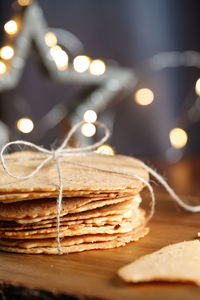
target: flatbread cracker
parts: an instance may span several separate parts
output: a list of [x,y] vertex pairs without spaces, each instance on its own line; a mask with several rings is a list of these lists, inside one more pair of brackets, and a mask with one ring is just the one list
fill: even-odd
[[[134,219],[128,220],[125,219],[122,223],[115,225],[107,225],[105,224],[101,226],[92,226],[92,224],[80,224],[68,226],[60,226],[60,232],[59,236],[61,237],[78,235],[95,234],[104,234],[123,233],[132,231],[135,228],[144,224],[144,219],[145,221],[144,215],[142,211],[138,211]],[[16,231],[6,231],[4,230],[0,231],[0,238],[17,239],[27,239],[36,238],[38,239],[43,238],[47,238],[56,237],[57,233],[57,228],[52,226],[53,227],[47,228],[35,229]]]
[[200,240],[193,240],[191,241],[187,241],[167,246],[151,254],[142,257],[134,262],[123,267],[119,269],[118,274],[124,281],[137,283],[138,282],[158,281],[181,282],[192,282],[200,286]]
[[[62,246],[70,246],[85,243],[102,242],[106,241],[110,241],[120,237],[120,238],[129,236],[137,233],[144,229],[144,226],[140,226],[127,233],[119,234],[121,233],[107,234],[100,234],[82,235],[62,238],[61,241]],[[47,239],[25,239],[27,240],[21,239],[0,239],[0,243],[1,245],[24,248],[46,247],[55,247],[57,246],[57,242],[55,238],[49,238]]]
[[[118,172],[136,175],[147,181],[149,180],[148,172],[141,166],[140,161],[136,159],[128,160],[126,156],[118,155],[111,156],[91,153],[85,156],[74,156],[62,159],[61,162],[63,188],[63,192],[78,191],[103,192],[105,191],[113,192],[131,190],[136,194],[144,187],[144,183],[137,179],[125,175],[113,174],[108,172]],[[7,174],[5,172],[2,166],[0,166],[0,193],[35,192],[59,192],[59,185],[57,169],[54,161],[51,161],[46,165],[36,174],[31,178],[24,180],[12,178]],[[40,159],[32,159],[37,153],[24,151],[22,152],[18,152],[5,156],[9,170],[15,175],[21,176],[25,176],[34,170],[42,160]],[[9,163],[8,159],[12,159]],[[20,159],[20,161],[16,161],[16,159]]]
[[[0,204],[0,220],[15,220],[29,218],[35,219],[39,217],[48,216],[57,216],[57,206],[56,199],[36,199],[31,201],[23,201],[10,204]],[[74,211],[76,212],[85,210],[81,207],[87,204],[92,203],[93,208],[104,206],[109,204],[121,202],[133,199],[132,195],[131,197],[119,197],[108,199],[90,198],[62,198],[62,207],[61,214],[62,216],[68,213]],[[138,202],[139,200],[139,196],[135,196],[135,201]]]
[[[37,199],[41,199],[56,198],[59,196],[58,192],[48,192],[50,193],[44,192],[31,192],[27,193],[10,193],[8,194],[4,193],[0,194],[0,200],[3,204],[7,204],[11,203],[24,201]],[[131,190],[126,192],[106,193],[101,193],[95,192],[97,193],[92,193],[89,191],[85,191],[67,192],[63,192],[62,196],[64,197],[62,198],[90,198],[105,199],[110,199],[118,197],[134,196],[134,194]]]
[[[141,238],[148,234],[149,230],[148,228],[141,228],[138,231],[126,236],[123,235],[119,236],[113,240],[96,242],[84,243],[75,244],[68,246],[62,246],[62,250],[63,253],[68,253],[81,252],[87,250],[108,249],[123,246],[128,243],[132,241],[137,241]],[[36,247],[27,247],[23,248],[14,246],[9,246],[1,244],[0,245],[0,250],[6,251],[7,252],[11,252],[29,254],[39,254],[43,253],[48,254],[57,254],[58,250],[55,244],[51,244],[51,247],[45,246],[47,247],[40,247],[42,246]],[[61,240],[61,245],[62,245],[62,241]],[[35,240],[34,243],[36,243]]]
[[[60,226],[65,226],[82,225],[82,224],[95,226],[112,225],[116,225],[120,224],[126,220],[129,221],[136,218],[140,212],[141,215],[141,208],[140,210],[136,208],[131,207],[123,213],[104,216],[93,217],[92,213],[90,214],[90,218],[84,219],[80,219],[68,220],[66,216],[60,218]],[[44,222],[44,221],[25,224],[19,224],[15,222],[10,222],[6,221],[6,222],[1,221],[0,224],[0,231],[11,231],[26,230],[41,229],[55,227],[57,226],[57,220],[55,219],[51,219],[47,221],[49,222]]]
[[[60,217],[60,220],[63,221],[85,220],[92,218],[90,217],[96,218],[100,217],[113,216],[121,215],[123,214],[130,209],[134,209],[139,207],[139,201],[138,203],[133,200],[128,200],[122,202],[113,204],[87,211],[78,213],[70,214],[65,215]],[[0,221],[0,227],[1,229],[6,228],[15,227],[15,228],[23,226],[33,226],[37,224],[41,226],[41,225],[45,225],[51,223],[56,223],[58,219],[54,218],[50,218],[50,219],[29,223],[24,223],[22,224],[15,221],[7,221],[9,220]]]
[[[120,203],[124,203],[122,202],[129,200],[133,200],[131,199],[123,198],[119,198],[117,199],[113,199],[101,201],[92,201],[81,206],[70,210],[66,210],[65,212],[61,212],[60,216],[63,216],[67,214],[73,214],[88,211],[93,210],[97,208],[105,207],[107,205],[115,204]],[[16,218],[5,218],[1,217],[1,220],[7,220],[14,221],[21,224],[25,224],[29,223],[38,222],[46,220],[53,219],[57,216],[57,214],[55,210],[52,210],[52,214],[48,214],[47,211],[45,212],[44,213],[40,207],[38,207],[41,213],[42,214],[46,213],[46,216],[41,216],[37,217],[35,216],[31,218],[21,218],[20,220],[19,216],[16,216]],[[54,204],[55,206],[55,201]]]

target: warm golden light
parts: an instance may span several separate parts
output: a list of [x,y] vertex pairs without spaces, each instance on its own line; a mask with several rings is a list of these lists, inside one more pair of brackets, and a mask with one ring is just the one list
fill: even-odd
[[154,98],[154,94],[151,89],[145,88],[144,88],[137,90],[135,93],[135,100],[137,104],[145,106],[151,104],[153,102]]
[[196,81],[195,90],[196,93],[199,97],[200,95],[200,78]]
[[45,40],[45,44],[46,42],[47,46],[52,47],[57,45],[57,39],[56,35],[52,32],[47,32],[49,33],[46,33],[44,38]]
[[86,56],[78,56],[74,58],[73,64],[75,71],[76,71],[80,73],[87,71],[89,67],[90,63],[90,58]]
[[53,56],[55,52],[60,51],[63,49],[58,45],[54,46],[50,49],[50,54]]
[[95,152],[107,155],[114,155],[115,153],[112,147],[108,145],[104,144],[106,145],[102,145],[99,147],[98,148]]
[[1,58],[6,59],[4,60],[8,60],[12,58],[14,54],[14,49],[10,46],[5,46],[1,48],[0,52]]
[[6,72],[7,68],[5,63],[1,61],[0,62],[0,75],[4,74]]
[[96,121],[97,120],[97,116],[96,112],[92,110],[89,110],[85,112],[83,118],[85,122],[92,123]]
[[22,118],[17,121],[17,126],[18,130],[22,132],[23,133],[29,133],[33,130],[34,126],[33,121],[31,119],[27,118]]
[[179,128],[175,128],[170,131],[169,136],[171,144],[173,147],[178,149],[183,148],[186,144],[188,139],[188,135],[187,134],[183,129]]
[[101,75],[105,72],[106,68],[105,64],[102,60],[96,59],[98,60],[93,60],[91,64],[90,65],[90,73],[97,76]]
[[67,69],[68,65],[68,57],[67,53],[63,50],[62,49],[60,46],[55,46],[50,49],[50,53],[54,60],[58,69],[62,71],[66,69]]
[[18,30],[18,28],[17,23],[13,20],[8,21],[4,26],[4,30],[7,31],[5,32],[11,35],[16,34]]
[[32,2],[32,0],[18,0],[18,4],[21,6],[27,6],[31,4]]
[[82,125],[81,130],[82,134],[87,137],[92,137],[96,132],[96,126],[94,124],[88,123],[86,123]]

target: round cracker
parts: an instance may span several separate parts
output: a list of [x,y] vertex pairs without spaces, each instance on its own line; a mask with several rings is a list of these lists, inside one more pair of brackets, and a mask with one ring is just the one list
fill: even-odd
[[[111,156],[93,153],[82,156],[73,156],[60,159],[63,185],[63,192],[81,191],[100,192],[108,191],[106,192],[120,191],[125,192],[131,191],[137,194],[144,187],[144,183],[137,179],[135,175],[140,177],[147,181],[149,180],[148,172],[141,166],[141,162],[136,159],[127,159],[127,156],[117,155]],[[52,160],[40,169],[39,172],[30,178],[25,180],[17,179],[10,177],[4,170],[2,166],[0,168],[0,193],[35,192],[52,192],[59,191],[59,184],[57,168],[55,161]],[[5,156],[9,170],[15,175],[20,176],[25,176],[31,173],[42,161],[41,159],[34,159],[34,156],[38,153],[22,151],[10,154]]]

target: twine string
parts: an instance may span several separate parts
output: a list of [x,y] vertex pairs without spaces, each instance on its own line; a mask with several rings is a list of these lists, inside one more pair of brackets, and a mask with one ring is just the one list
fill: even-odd
[[[62,199],[63,189],[62,174],[60,162],[61,158],[69,156],[82,156],[87,155],[107,141],[110,135],[108,128],[103,124],[97,121],[92,124],[96,125],[104,130],[104,136],[98,141],[91,145],[83,147],[72,148],[67,145],[73,134],[86,122],[82,121],[72,127],[60,147],[55,150],[49,150],[42,147],[34,144],[30,142],[19,140],[12,142],[7,143],[2,149],[0,155],[1,162],[4,170],[8,175],[17,179],[28,179],[36,175],[42,167],[44,167],[49,161],[54,160],[57,170],[59,186],[59,194],[57,198],[57,217],[56,236],[58,253],[62,255],[62,249],[60,239],[60,215],[62,208]],[[8,148],[13,145],[18,145],[28,146],[34,150],[38,150],[35,154],[27,159],[40,159],[42,160],[36,167],[32,172],[25,176],[21,176],[13,174],[9,169],[6,163],[4,155]],[[177,203],[186,210],[192,212],[200,212],[200,205],[194,206],[188,204],[183,201],[179,197],[174,191],[167,183],[164,178],[151,168],[142,162],[137,160],[133,160],[136,162],[150,173],[154,177],[156,178],[161,185],[165,188],[172,198]],[[155,197],[153,189],[150,183],[139,176],[135,174],[129,174],[129,173],[113,171],[89,166],[76,162],[72,162],[65,160],[64,161],[72,165],[82,166],[90,169],[94,169],[111,174],[119,175],[124,176],[131,177],[140,181],[148,188],[151,198],[150,205],[151,206],[149,215],[146,219],[145,224],[151,219],[155,211]],[[15,159],[10,159],[10,161],[24,161],[28,158],[17,158]],[[132,158],[126,158],[130,160]]]
[[61,168],[60,166],[60,162],[59,158],[55,157],[55,160],[58,174],[59,180],[59,196],[57,198],[57,218],[56,231],[57,235],[56,239],[57,241],[57,245],[58,253],[61,254],[62,254],[62,250],[60,240],[60,215],[62,208],[62,195],[63,191],[62,174]]
[[153,177],[157,179],[157,180],[166,190],[170,195],[173,200],[180,206],[186,210],[195,213],[200,212],[200,205],[193,206],[184,202],[175,192],[167,183],[165,179],[159,174],[154,170],[142,162],[140,162],[141,166],[143,166]]

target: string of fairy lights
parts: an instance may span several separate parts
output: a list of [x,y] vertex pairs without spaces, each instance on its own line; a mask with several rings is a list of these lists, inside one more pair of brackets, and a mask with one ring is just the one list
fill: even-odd
[[[47,31],[43,37],[46,45],[48,46],[50,58],[54,61],[56,66],[59,71],[65,71],[69,66],[69,57],[66,51],[59,44],[56,34],[52,31]],[[85,55],[78,55],[74,57],[72,64],[73,70],[78,73],[83,73],[87,72],[94,76],[102,76],[106,71],[107,66],[103,60],[99,59],[92,59]],[[167,149],[166,156],[173,161],[180,159],[183,151],[188,141],[187,128],[175,127],[170,130],[169,135],[169,139],[172,149],[178,150],[179,155],[171,159],[169,154],[172,152],[171,149]],[[184,62],[183,57],[183,53],[174,53],[170,57],[170,53],[159,54],[155,57],[151,58],[149,64],[154,72],[167,67],[177,67],[179,59],[183,65],[188,66],[188,55],[187,58],[187,63]],[[91,137],[95,135],[96,129],[94,123],[98,118],[98,112],[90,108],[85,110],[82,117],[85,122],[81,129],[82,136]],[[145,87],[138,89],[134,92],[135,86],[133,83],[132,89],[128,91],[134,94],[135,102],[139,105],[144,106],[148,106],[152,104],[155,98],[153,90]],[[4,76],[7,72],[9,68],[9,63],[13,58],[15,54],[15,50],[11,44],[5,44],[0,50],[0,76]],[[28,134],[34,130],[34,121],[30,118],[25,116],[16,122],[16,126],[19,131],[24,134]],[[4,27],[5,33],[9,36],[13,37],[18,34],[21,25],[14,18],[5,23]],[[189,119],[191,119],[191,115],[198,110],[200,111],[200,78],[196,81],[195,90],[198,97],[193,106],[189,109],[188,113]],[[97,152],[113,155],[114,151],[112,147],[108,145],[103,145],[97,149]],[[18,0],[18,6],[29,6],[32,2],[32,0]],[[198,67],[194,62],[194,56],[198,54],[190,51],[191,57],[190,57],[194,65]],[[162,62],[163,65],[159,65],[159,61]]]

